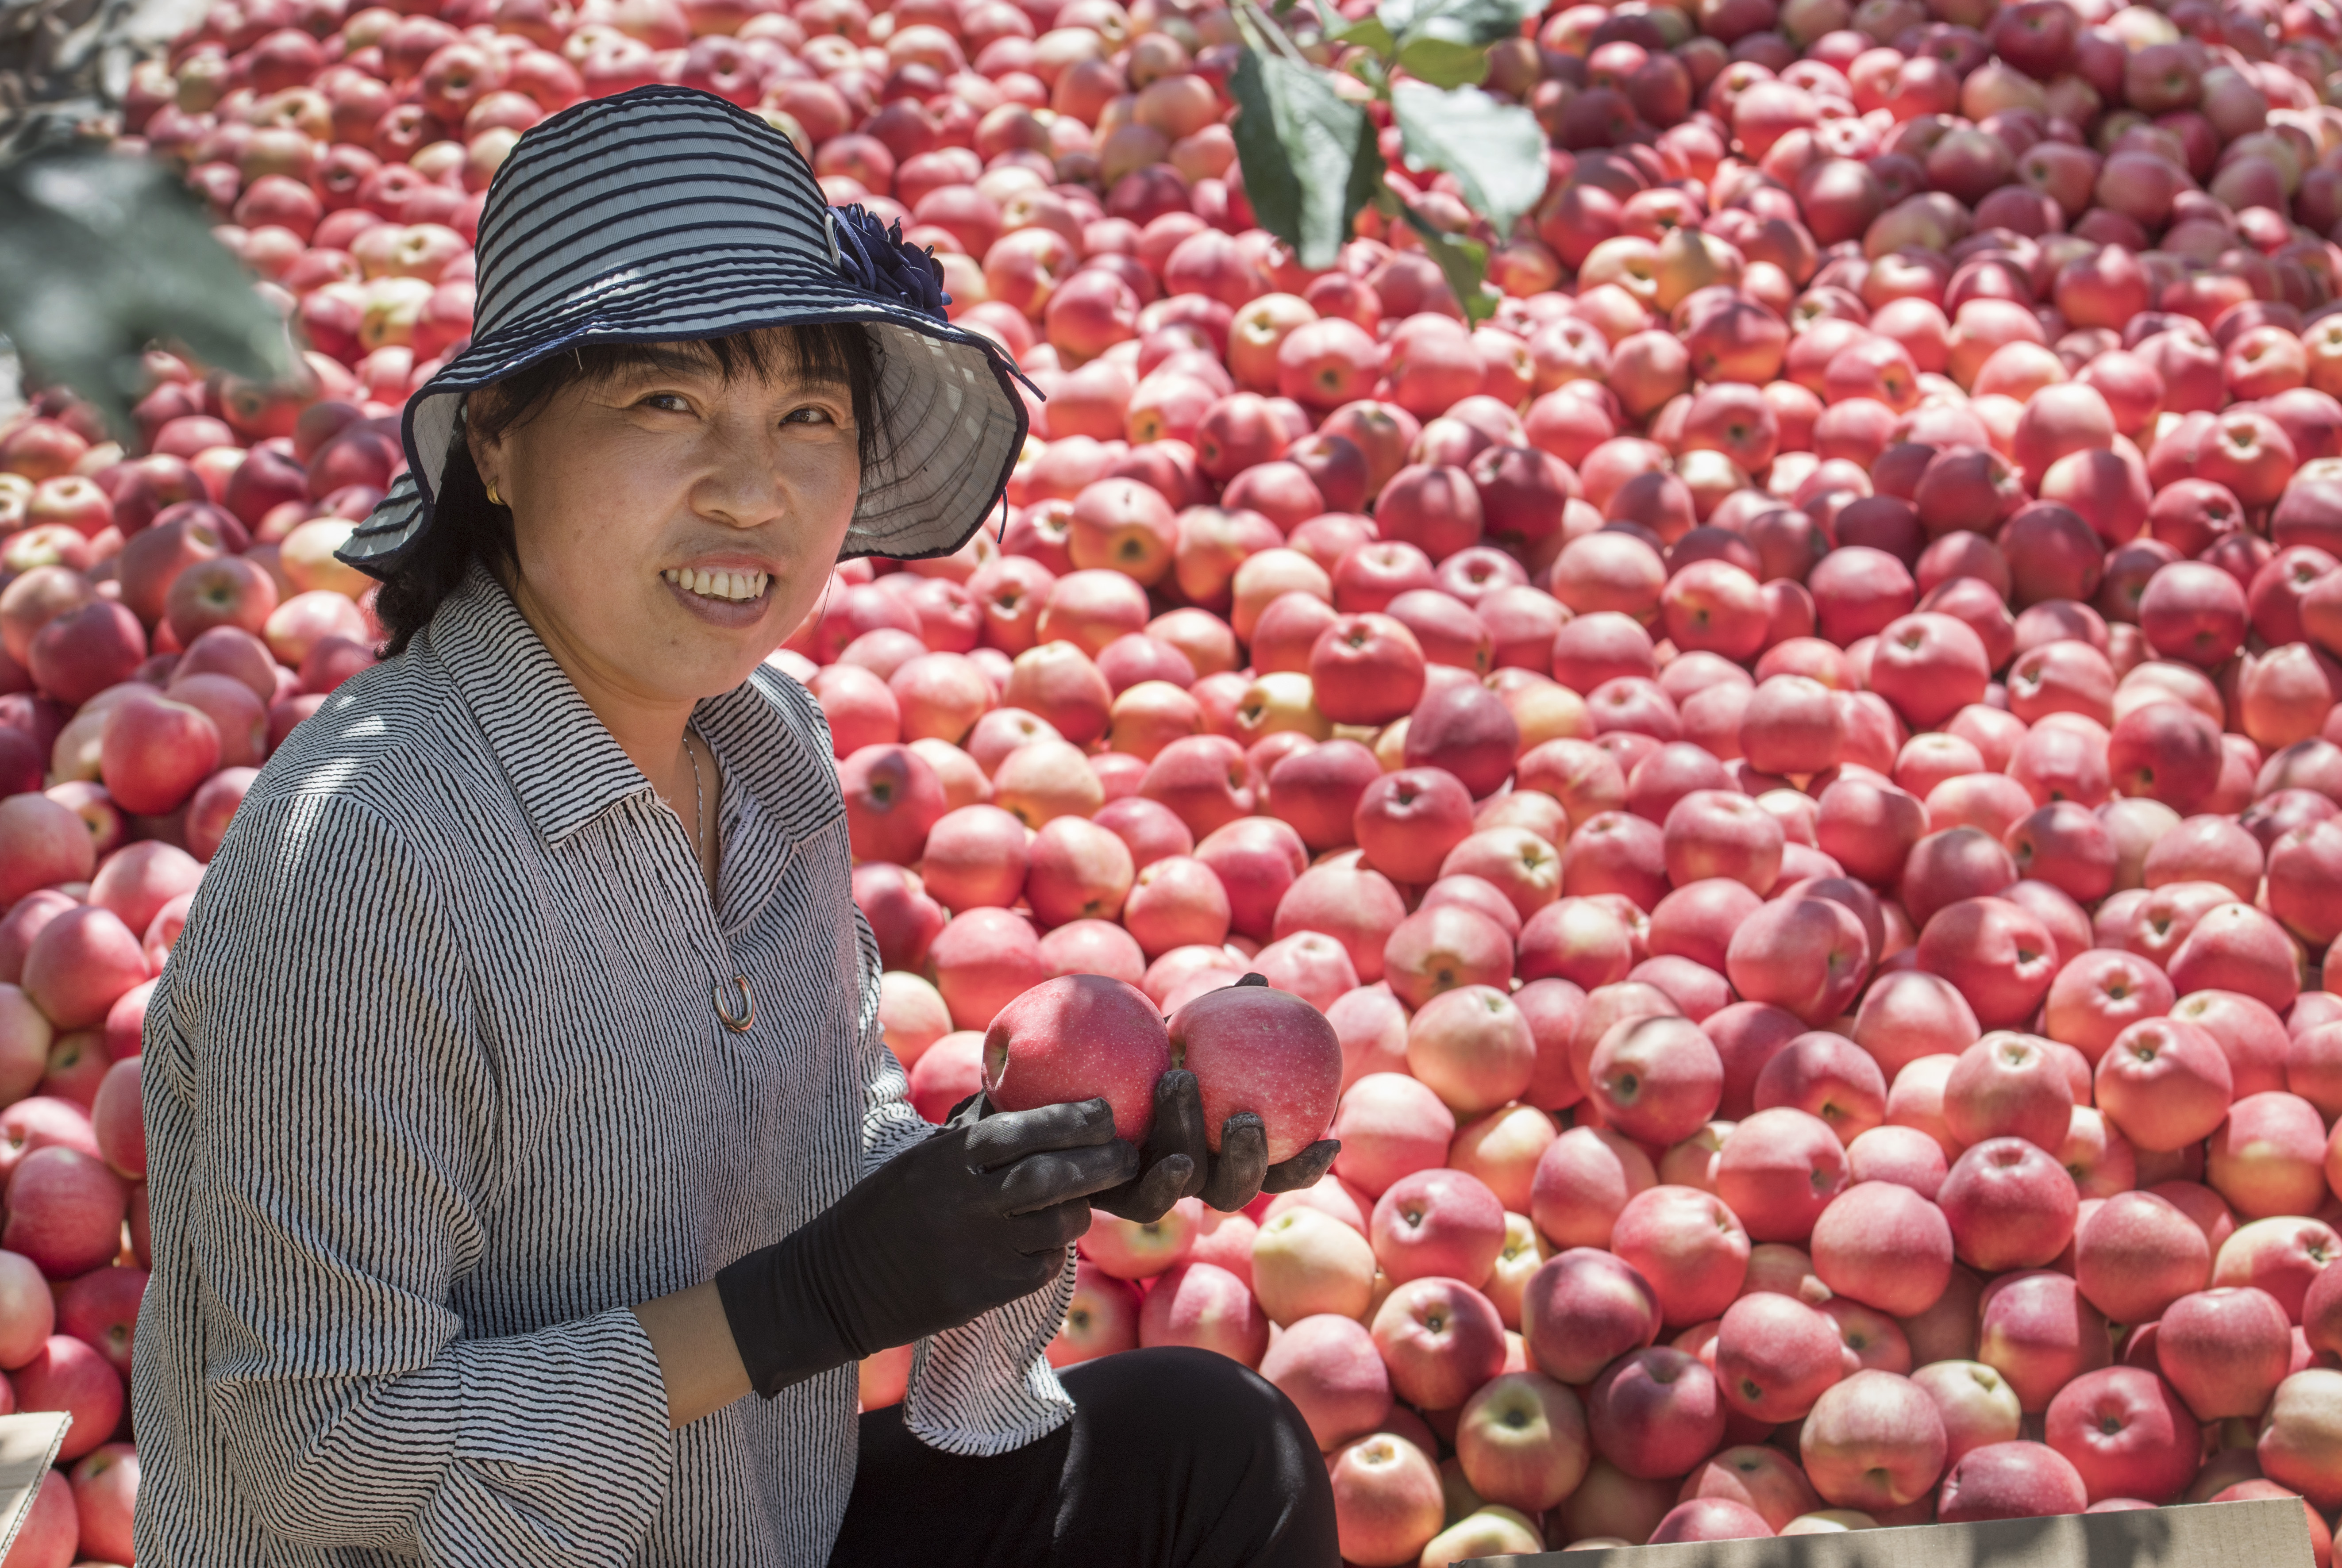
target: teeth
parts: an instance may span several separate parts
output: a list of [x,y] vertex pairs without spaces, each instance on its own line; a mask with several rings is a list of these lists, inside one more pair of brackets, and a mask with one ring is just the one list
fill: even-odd
[[768,581],[768,574],[761,572],[707,571],[696,569],[667,569],[661,574],[670,583],[699,595],[736,602],[752,601],[763,595]]

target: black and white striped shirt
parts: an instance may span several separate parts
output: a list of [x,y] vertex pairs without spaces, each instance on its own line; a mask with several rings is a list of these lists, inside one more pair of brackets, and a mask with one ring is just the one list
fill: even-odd
[[[751,1397],[671,1434],[656,1360],[628,1305],[696,1284],[834,1203],[864,1172],[926,1133],[876,1025],[876,947],[851,904],[846,820],[821,709],[776,670],[698,706],[696,721],[723,770],[719,918],[684,828],[601,725],[500,586],[477,568],[407,652],[348,683],[269,761],[211,867],[146,1020],[154,1277],[140,1317],[133,1402],[143,1468],[135,1543],[144,1568],[428,1564],[786,1568],[825,1562],[855,1472],[855,1369],[844,1366],[766,1402]],[[1004,1453],[1054,1429],[1071,1407],[1041,1355],[1071,1295],[1072,1263],[1055,1286],[920,1344],[905,1414],[922,1439],[954,1453]],[[757,1004],[753,1028],[736,1035],[716,1016],[714,984],[745,974]]]

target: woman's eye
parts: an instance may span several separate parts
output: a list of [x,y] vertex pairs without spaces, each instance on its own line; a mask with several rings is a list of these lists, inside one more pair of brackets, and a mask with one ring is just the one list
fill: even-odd
[[784,416],[784,424],[824,424],[836,423],[829,411],[816,407],[806,407],[795,410]]
[[666,393],[654,393],[642,399],[640,406],[654,407],[666,412],[686,413],[690,411],[688,400],[680,394]]

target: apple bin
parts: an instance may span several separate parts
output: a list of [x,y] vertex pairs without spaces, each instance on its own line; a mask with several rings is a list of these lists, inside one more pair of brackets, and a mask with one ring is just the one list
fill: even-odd
[[[73,1418],[5,1564],[129,1563],[138,1459],[124,1397],[147,1257],[138,1054],[145,1003],[242,794],[285,734],[375,657],[369,582],[333,554],[404,465],[399,410],[471,329],[475,237],[488,181],[522,131],[571,104],[656,80],[704,87],[762,115],[805,150],[832,202],[862,204],[935,253],[956,320],[1004,344],[1038,389],[1005,523],[942,560],[838,564],[816,614],[769,657],[825,710],[882,978],[880,1024],[929,1120],[985,1084],[1005,1106],[1106,1094],[1135,1132],[1166,1064],[1196,1071],[1210,1115],[1261,1111],[1276,1160],[1324,1134],[1344,1145],[1326,1179],[1226,1215],[1188,1199],[1152,1225],[1096,1218],[1055,1363],[1175,1343],[1238,1358],[1291,1396],[1326,1451],[1347,1562],[1373,1568],[1543,1551],[2035,1521],[2034,1542],[2191,1541],[2330,1562],[2342,1452],[2342,21],[2300,0],[1646,0],[1523,8],[1456,82],[1399,42],[1400,87],[1436,78],[1544,144],[1504,168],[1424,147],[1406,105],[1351,76],[1386,193],[1311,258],[1238,150],[1246,32],[1279,23],[1199,0],[225,0],[130,76],[115,145],[181,172],[303,345],[300,385],[261,389],[157,346],[126,430],[55,385],[0,421],[0,1403]],[[1283,21],[1317,65],[1358,67],[1372,3]],[[863,1364],[866,1406],[900,1398],[906,1350]],[[1793,1542],[1748,1563],[1851,1561]]]

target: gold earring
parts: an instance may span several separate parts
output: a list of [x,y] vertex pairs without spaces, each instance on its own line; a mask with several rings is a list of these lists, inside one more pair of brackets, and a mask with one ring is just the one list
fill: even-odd
[[492,505],[501,506],[505,504],[494,483],[490,482],[485,488],[485,495]]

